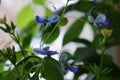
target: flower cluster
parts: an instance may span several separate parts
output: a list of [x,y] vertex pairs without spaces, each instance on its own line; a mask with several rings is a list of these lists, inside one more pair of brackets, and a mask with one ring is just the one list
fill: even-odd
[[94,19],[95,18],[91,15],[88,16],[88,20],[94,24],[94,26],[107,26],[108,24],[108,20],[107,20],[105,15],[101,13],[102,14],[100,14]]
[[94,26],[107,26],[108,24],[108,19],[107,19],[105,14],[102,13],[98,14],[96,18],[95,19],[92,15],[92,11],[97,8],[95,7],[97,6],[94,6],[89,10],[88,15],[88,19],[92,24],[93,22]]
[[69,71],[76,73],[78,72],[78,68],[74,66],[73,66],[66,62],[67,58],[67,54],[62,54],[60,58],[60,62],[62,62],[62,66],[63,70],[65,73]]
[[48,46],[46,47],[42,48],[44,49],[38,48],[34,48],[34,51],[39,54],[44,55],[45,55],[49,56],[54,55],[59,53],[56,51],[49,50],[50,47]]

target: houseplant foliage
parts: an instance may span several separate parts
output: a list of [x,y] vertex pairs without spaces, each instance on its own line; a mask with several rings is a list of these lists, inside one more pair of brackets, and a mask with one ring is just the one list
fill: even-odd
[[[0,50],[0,80],[41,80],[39,79],[44,78],[47,80],[65,80],[63,76],[69,72],[67,71],[70,71],[74,73],[74,75],[73,80],[79,80],[78,77],[84,74],[88,74],[85,80],[120,80],[120,70],[115,63],[114,64],[112,57],[105,53],[107,53],[107,49],[108,49],[113,46],[118,45],[120,44],[120,37],[119,39],[120,32],[120,21],[120,14],[119,10],[117,6],[119,0],[113,1],[115,0],[112,0],[108,2],[96,2],[96,0],[91,1],[87,0],[79,0],[75,3],[70,5],[67,4],[72,1],[74,0],[67,0],[67,2],[65,6],[60,9],[53,12],[48,9],[44,4],[45,4],[46,0],[33,0],[33,3],[39,5],[43,5],[46,11],[45,13],[45,17],[44,18],[38,15],[33,16],[32,7],[31,9],[30,5],[25,6],[17,16],[16,25],[12,22],[9,24],[6,23],[6,17],[0,19],[0,23],[5,25],[5,27],[1,26],[0,29],[6,33],[8,33],[11,37],[16,43],[19,47],[19,51],[15,51],[15,46],[11,47],[8,47],[3,50]],[[78,47],[72,56],[70,51],[66,51],[59,52],[49,49],[50,47],[49,46],[45,46],[45,44],[50,44],[55,41],[58,37],[60,33],[60,26],[64,26],[68,23],[68,19],[63,15],[69,12],[74,10],[84,13],[85,14],[82,18],[78,18],[74,23],[70,25],[70,27],[66,32],[63,38],[62,48],[63,47],[71,42],[76,43],[81,43],[85,45],[85,47]],[[79,37],[79,36],[83,30],[84,26],[87,22],[90,26],[94,32],[94,37],[93,41],[90,41],[86,39],[80,38]],[[40,47],[38,48],[31,48],[30,45],[32,38],[34,38],[36,33],[38,33],[38,31],[41,35],[40,38]],[[54,59],[51,55],[60,55],[59,60]],[[20,33],[16,32],[16,28],[20,29]],[[8,66],[9,69],[5,70],[3,67]],[[42,58],[37,55],[42,55],[46,57]],[[6,64],[6,61],[10,61],[10,64]],[[39,30],[35,31],[38,26]],[[55,5],[51,6],[55,9]],[[24,18],[25,14],[28,17]],[[72,60],[72,62],[71,63],[68,61]],[[84,64],[79,64],[82,62]]]

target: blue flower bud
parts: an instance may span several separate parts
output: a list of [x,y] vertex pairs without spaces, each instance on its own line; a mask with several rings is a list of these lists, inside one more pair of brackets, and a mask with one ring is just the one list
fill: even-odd
[[67,55],[68,54],[64,53],[60,56],[60,61],[63,62],[65,62],[67,59]]

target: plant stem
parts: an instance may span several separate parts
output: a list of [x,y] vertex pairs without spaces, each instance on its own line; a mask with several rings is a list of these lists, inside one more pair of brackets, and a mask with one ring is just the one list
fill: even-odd
[[97,77],[97,80],[100,80],[102,68],[103,63],[104,55],[106,48],[104,48],[102,52],[101,57],[99,69],[99,73]]
[[14,64],[15,69],[18,74],[19,80],[22,80],[22,76],[21,76],[19,71],[16,65]]
[[60,21],[60,20],[64,15],[65,11],[66,11],[69,0],[67,0],[67,2],[63,11],[58,22],[57,22],[55,26],[50,33],[46,38],[44,41],[45,43],[47,41],[49,37],[50,37],[56,28],[58,24]]
[[25,57],[25,54],[23,50],[22,46],[19,41],[19,40],[14,33],[12,34],[15,39],[15,40],[19,46],[21,50],[23,56]]

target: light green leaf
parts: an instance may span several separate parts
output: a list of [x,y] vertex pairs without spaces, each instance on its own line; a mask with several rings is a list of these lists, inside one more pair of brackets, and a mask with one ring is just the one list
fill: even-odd
[[34,3],[39,4],[45,4],[46,0],[33,0]]
[[18,27],[22,29],[25,25],[26,27],[26,23],[27,25],[32,19],[33,21],[33,14],[32,9],[30,5],[25,6],[22,10],[21,10],[17,16],[17,21],[16,19]]

